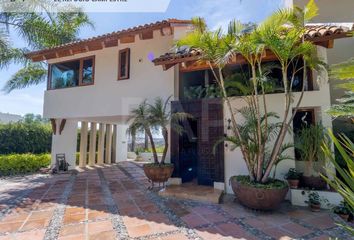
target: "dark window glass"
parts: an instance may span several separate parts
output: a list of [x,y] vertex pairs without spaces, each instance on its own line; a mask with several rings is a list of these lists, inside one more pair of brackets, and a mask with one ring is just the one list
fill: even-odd
[[83,60],[83,67],[82,80],[82,84],[89,84],[93,83],[93,59],[91,58],[92,59],[87,59]]
[[130,50],[128,49],[124,49],[119,52],[119,74],[118,79],[128,79],[129,77],[129,72]]
[[79,82],[80,61],[79,60],[77,61],[73,61],[55,64],[51,65],[51,88],[54,89],[58,89],[62,88],[78,86]]

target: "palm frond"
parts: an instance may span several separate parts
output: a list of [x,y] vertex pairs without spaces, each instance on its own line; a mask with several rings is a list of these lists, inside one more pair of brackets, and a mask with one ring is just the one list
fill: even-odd
[[36,63],[31,63],[21,69],[10,78],[6,83],[2,90],[8,93],[15,89],[20,89],[25,88],[31,85],[36,85],[45,81],[47,76],[47,69],[43,67],[43,65]]

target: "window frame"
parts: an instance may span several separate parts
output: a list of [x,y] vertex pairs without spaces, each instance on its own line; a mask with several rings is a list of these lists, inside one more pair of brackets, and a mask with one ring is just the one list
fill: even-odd
[[[57,90],[62,89],[79,87],[86,86],[94,85],[95,79],[95,55],[91,55],[93,56],[89,56],[80,58],[72,59],[64,61],[52,63],[53,64],[48,64],[48,75],[47,90]],[[76,62],[74,61],[79,61],[79,76],[78,85],[69,87],[53,89],[51,85],[52,81],[52,65],[65,63],[70,62]],[[87,59],[92,59],[92,82],[90,83],[83,83],[83,64],[84,60],[89,60]]]
[[[131,53],[130,48],[127,48],[119,50],[118,57],[118,81],[121,80],[128,80],[130,77],[130,55]],[[121,76],[121,63],[120,58],[121,60],[121,55],[122,53],[126,53],[127,57],[126,58],[125,63],[127,67],[126,72],[127,72],[125,76]]]

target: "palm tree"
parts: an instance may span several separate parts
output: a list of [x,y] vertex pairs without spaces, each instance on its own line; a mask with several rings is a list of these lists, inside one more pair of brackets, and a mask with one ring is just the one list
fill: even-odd
[[[177,42],[177,47],[186,46],[196,49],[201,53],[200,60],[208,64],[221,90],[223,98],[231,117],[232,137],[236,139],[242,153],[248,169],[251,181],[264,183],[268,182],[271,171],[279,160],[285,136],[301,103],[305,89],[304,83],[298,101],[293,103],[293,92],[292,88],[296,72],[303,71],[303,80],[307,79],[306,68],[317,69],[323,64],[317,59],[315,44],[304,40],[303,36],[306,30],[305,23],[317,15],[318,10],[313,0],[310,1],[304,10],[298,8],[279,10],[254,29],[247,28],[238,21],[231,21],[226,35],[220,28],[214,31],[208,29],[203,19],[197,18],[192,20],[195,26],[195,30],[184,38]],[[249,66],[251,70],[251,77],[248,84],[251,88],[250,92],[244,99],[255,115],[255,134],[254,138],[256,149],[252,149],[248,139],[243,136],[241,127],[236,118],[237,113],[233,108],[226,90],[223,72],[224,67],[232,61],[236,62],[242,58]],[[281,120],[279,130],[275,137],[275,144],[267,147],[268,139],[268,117],[269,113],[267,109],[266,92],[266,83],[270,80],[266,75],[263,63],[266,50],[270,50],[280,64],[284,89],[284,116]],[[293,67],[292,75],[288,78],[289,67]],[[295,111],[291,112],[292,103],[295,105]],[[265,153],[268,147],[271,151],[269,155]],[[301,67],[299,63],[300,59],[305,63]]]
[[131,123],[128,129],[128,133],[132,134],[132,132],[137,131],[144,131],[147,135],[150,141],[152,149],[154,161],[155,164],[159,164],[158,158],[154,141],[151,129],[152,125],[153,127],[153,122],[149,113],[149,106],[146,99],[140,104],[139,104],[137,108],[133,109],[131,112],[131,116],[129,120]]
[[345,95],[339,99],[336,100],[340,103],[332,106],[328,112],[331,116],[336,117],[345,117],[349,118],[354,119],[354,58],[345,62],[331,66],[330,76],[332,79],[345,81],[336,85],[339,88],[345,90]]
[[[66,12],[57,5],[50,4],[44,1],[39,1],[35,3],[29,2],[7,4],[3,2],[0,6],[0,69],[7,67],[10,63],[22,63],[23,67],[9,79],[3,88],[3,91],[10,92],[15,89],[23,88],[41,83],[45,81],[47,74],[47,67],[45,63],[32,63],[25,58],[24,54],[29,51],[52,47],[76,40],[80,29],[86,26],[93,26],[87,15],[78,8],[73,9],[77,11]],[[21,49],[11,47],[9,32],[10,30],[14,30],[27,44],[28,48]],[[14,7],[23,9],[23,11],[12,11]],[[30,9],[38,11],[30,12]]]
[[[346,168],[341,167],[336,160],[332,153],[331,146],[332,145],[323,143],[322,149],[326,155],[329,162],[334,166],[336,171],[335,173],[330,169],[326,169],[331,175],[333,181],[326,176],[321,175],[327,182],[330,186],[334,188],[344,199],[349,206],[352,212],[354,212],[354,160],[353,162],[354,154],[354,144],[349,138],[342,134],[337,138],[330,129],[329,131],[329,135],[335,146],[344,160]],[[343,227],[354,236],[354,229],[348,225]],[[336,172],[340,175],[340,179],[336,174]]]
[[165,164],[166,157],[169,146],[169,137],[168,126],[170,126],[172,130],[180,134],[184,131],[180,123],[181,122],[192,117],[188,114],[183,112],[172,113],[168,107],[171,97],[171,96],[165,100],[164,102],[162,98],[155,98],[154,104],[150,104],[148,110],[150,116],[151,122],[152,127],[156,129],[161,129],[164,140],[164,148],[162,158],[160,164]]

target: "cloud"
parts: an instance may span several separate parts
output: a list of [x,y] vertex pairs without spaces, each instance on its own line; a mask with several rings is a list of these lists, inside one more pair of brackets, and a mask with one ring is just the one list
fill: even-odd
[[0,112],[9,113],[11,113],[23,115],[27,113],[29,113],[42,114],[43,108],[43,90],[42,93],[32,94],[17,92],[12,93],[9,95],[0,95]]

